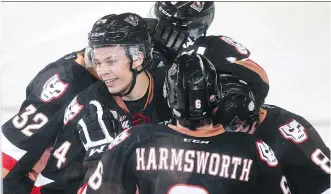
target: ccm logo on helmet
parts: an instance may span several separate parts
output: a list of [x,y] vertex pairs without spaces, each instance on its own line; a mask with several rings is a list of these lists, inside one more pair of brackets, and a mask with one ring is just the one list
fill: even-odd
[[96,33],[92,33],[91,36],[92,37],[97,37],[102,36],[106,33],[104,32],[100,33],[98,32],[94,32]]
[[192,139],[184,138],[184,142],[192,143],[201,144],[209,144],[209,141],[204,141],[196,139]]

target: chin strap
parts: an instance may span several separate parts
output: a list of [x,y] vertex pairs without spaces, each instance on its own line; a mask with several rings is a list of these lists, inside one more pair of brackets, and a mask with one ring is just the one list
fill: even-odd
[[132,70],[133,78],[132,76],[132,81],[130,82],[130,86],[128,91],[125,93],[120,93],[116,95],[123,97],[121,96],[125,96],[131,93],[135,86],[136,82],[136,78],[138,73],[137,70]]
[[[132,75],[132,80],[129,85],[130,85],[129,90],[125,93],[119,93],[115,95],[122,97],[127,95],[131,93],[135,86],[136,82],[136,78],[138,74],[144,71],[145,71],[144,65],[143,63],[143,68],[140,70],[134,69],[132,68],[133,62],[133,61],[132,57],[128,57],[130,58],[130,69],[132,73],[133,77]],[[146,63],[145,61],[145,65],[148,64],[149,60]]]
[[[149,79],[148,96],[144,106],[144,110],[147,106],[147,105],[151,103],[153,98],[154,92],[154,83],[152,75],[147,71],[145,71]],[[115,100],[121,109],[129,113],[130,113],[130,112],[126,105],[125,104],[125,103],[121,97],[122,96],[116,95],[113,96]]]

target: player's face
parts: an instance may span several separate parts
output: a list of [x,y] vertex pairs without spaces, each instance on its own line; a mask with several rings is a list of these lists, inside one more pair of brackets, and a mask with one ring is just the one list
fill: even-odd
[[95,48],[94,65],[95,63],[97,73],[101,80],[107,85],[108,89],[111,94],[124,93],[128,90],[132,80],[132,73],[130,70],[130,59],[125,55],[125,51],[124,47],[120,46],[108,46],[110,47]]

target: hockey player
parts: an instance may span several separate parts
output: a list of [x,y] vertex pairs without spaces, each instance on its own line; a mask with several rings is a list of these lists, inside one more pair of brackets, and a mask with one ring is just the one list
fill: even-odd
[[[60,107],[71,99],[82,90],[88,87],[92,83],[96,80],[89,75],[85,77],[86,72],[80,73],[83,69],[79,66],[75,66],[77,62],[84,65],[84,52],[81,51],[76,57],[76,52],[68,55],[53,63],[40,72],[27,88],[27,99],[22,105],[19,113],[2,126],[2,131],[5,141],[2,141],[3,155],[3,178],[11,171],[8,176],[4,179],[4,189],[13,193],[14,189],[19,190],[18,181],[22,181],[21,177],[25,177],[40,157],[45,149],[52,144],[58,131],[50,131],[54,128],[42,128],[53,116]],[[159,32],[153,37],[158,40],[166,34],[166,31],[160,33],[161,25],[154,31]],[[164,57],[160,62],[155,62],[158,56],[154,55],[154,59],[152,64],[159,66],[166,63]],[[31,128],[38,127],[38,130],[33,130],[33,135],[29,132]],[[44,115],[48,118],[39,118]],[[15,123],[21,131],[17,130]],[[75,81],[72,79],[75,74]],[[17,165],[23,163],[25,165]],[[39,121],[32,121],[36,119]],[[154,29],[154,26],[150,28]],[[72,65],[67,65],[69,63]]]
[[[219,39],[234,43],[233,47],[242,52],[246,49],[242,45],[228,38],[220,38],[216,36],[208,36],[193,45],[194,50],[199,50],[195,47],[202,47],[206,48],[203,53],[209,60],[215,64],[217,70],[220,74],[222,89],[223,103],[219,109],[215,122],[223,125],[227,131],[238,131],[250,133],[266,142],[275,152],[276,156],[283,167],[284,171],[293,194],[319,194],[330,188],[330,150],[325,144],[314,127],[305,119],[301,116],[274,105],[263,105],[269,89],[269,83],[267,74],[260,66],[250,59],[246,59],[234,61],[222,60],[227,58],[221,57],[218,51],[223,47],[217,42]],[[242,95],[241,90],[249,90]],[[234,58],[239,58],[232,55],[229,59]],[[238,52],[239,56],[242,53]]]
[[[100,80],[76,96],[60,115],[61,120],[53,120],[43,127],[51,127],[52,122],[57,123],[62,123],[52,154],[46,167],[38,177],[33,192],[45,194],[54,193],[77,193],[88,168],[94,168],[109,143],[124,129],[144,123],[157,123],[168,122],[171,118],[171,112],[163,98],[162,91],[165,71],[154,71],[152,75],[145,69],[151,62],[151,40],[146,22],[139,15],[130,13],[115,15],[108,15],[101,18],[95,23],[89,35],[89,43],[88,56],[95,68]],[[119,120],[120,125],[116,125],[115,120]]]
[[[80,51],[76,57],[76,52],[68,55],[53,63],[40,72],[27,88],[27,99],[23,104],[19,113],[9,121],[2,126],[3,139],[2,143],[3,155],[3,168],[4,186],[4,193],[24,193],[29,192],[32,181],[28,181],[29,186],[22,184],[26,179],[27,173],[33,179],[44,166],[40,164],[47,162],[47,157],[41,158],[42,163],[36,164],[44,151],[46,150],[45,155],[49,155],[49,151],[45,149],[53,144],[58,132],[61,128],[59,123],[53,121],[62,119],[63,115],[59,114],[55,118],[55,113],[62,105],[66,103],[81,91],[97,80],[89,75],[85,76],[87,71],[76,65],[78,63],[85,66],[84,61],[88,61],[87,52]],[[147,119],[138,114],[134,116],[134,123],[138,123]],[[138,102],[127,102],[127,106],[135,107]],[[156,61],[158,65],[164,62],[156,60],[161,55],[157,55],[152,62]],[[131,126],[128,120],[123,120],[124,127]],[[39,130],[33,130],[33,135],[29,131],[37,126]],[[15,122],[23,132],[16,130]],[[52,125],[48,124],[47,127],[43,127],[51,120],[53,120]],[[87,68],[95,75],[93,68]],[[162,79],[164,76],[156,76],[156,78]],[[162,33],[159,33],[156,37],[162,36]],[[39,182],[35,185],[40,186]],[[43,181],[43,175],[40,179]],[[51,156],[54,157],[54,152]],[[57,151],[55,154],[59,155]],[[37,166],[33,167],[34,164]]]
[[[214,64],[216,69],[220,74],[223,91],[224,103],[217,114],[216,123],[222,123],[227,131],[241,131],[248,132],[263,140],[271,146],[284,169],[286,176],[291,187],[292,193],[315,194],[320,194],[330,187],[330,151],[312,125],[302,117],[294,113],[273,105],[263,105],[269,90],[269,83],[267,74],[260,66],[250,59],[247,59],[250,53],[246,47],[228,37],[222,36],[205,36],[207,28],[198,34],[195,42],[189,47],[180,49],[182,53],[186,53],[197,52],[204,55]],[[157,2],[154,7],[153,11],[155,16],[160,20],[167,20],[168,23],[174,23],[183,31],[187,30],[186,23],[193,24],[197,21],[205,21],[206,26],[210,25],[209,20],[200,20],[201,15],[208,15],[208,4],[201,2],[197,3],[193,2],[178,2],[175,4],[168,2]],[[166,44],[164,50],[177,50],[170,44]],[[248,90],[251,92],[242,95],[240,90]],[[194,11],[192,8],[200,7],[200,11]],[[170,33],[169,37],[163,36],[170,39],[174,33]],[[210,11],[212,15],[215,13]]]
[[226,131],[231,132],[243,132],[251,134],[267,143],[274,150],[275,154],[283,168],[288,181],[292,194],[320,194],[330,188],[330,175],[331,171],[330,164],[330,150],[325,144],[315,128],[305,119],[301,116],[276,106],[267,104],[261,105],[261,101],[255,97],[255,93],[251,86],[241,79],[235,76],[227,74],[219,75],[222,89],[223,102],[219,107],[218,111],[215,118],[216,123],[222,123]]
[[[4,191],[13,194],[17,191],[17,193],[23,193],[30,190],[33,182],[47,160],[50,151],[47,148],[53,144],[59,128],[55,128],[51,127],[47,128],[43,127],[50,119],[57,120],[52,118],[59,109],[64,105],[70,102],[75,96],[97,80],[94,76],[97,76],[94,68],[89,67],[85,67],[85,59],[88,63],[88,59],[84,55],[88,53],[83,50],[71,53],[66,55],[60,59],[50,64],[37,74],[27,87],[26,92],[26,99],[22,104],[18,113],[12,118],[2,125],[1,135],[2,159],[2,174],[4,187]],[[32,180],[27,179],[28,175]],[[44,152],[44,157],[40,158]],[[137,121],[140,119],[137,117]],[[39,164],[37,161],[40,160]]]
[[[84,60],[84,51],[79,51],[65,56],[43,69],[33,80],[27,88],[27,98],[21,106],[19,113],[2,126],[2,152],[3,164],[4,192],[15,193],[22,193],[29,191],[30,185],[27,189],[25,184],[21,189],[22,182],[25,182],[27,174],[34,179],[40,169],[42,169],[42,165],[36,163],[44,151],[46,150],[45,155],[49,155],[49,150],[46,149],[54,143],[58,130],[62,127],[42,127],[50,120],[60,120],[53,117],[63,104],[69,103],[70,99],[97,80],[92,76],[83,68],[77,64],[85,66]],[[135,115],[134,123],[145,119]],[[126,127],[130,125],[126,120],[122,123]],[[92,68],[87,68],[92,74],[96,75]],[[47,158],[42,158],[41,163],[47,162]],[[130,106],[135,106],[136,102],[130,103],[129,101]],[[59,123],[55,123],[52,125],[59,125]],[[31,185],[31,181],[26,181]],[[157,61],[156,59],[159,55],[153,59]],[[156,63],[159,65],[160,61]],[[157,34],[160,36],[163,34]],[[38,130],[35,129],[37,126]]]
[[174,194],[179,193],[190,193],[213,194],[219,193],[230,194],[251,194],[265,193],[276,194],[290,193],[290,189],[287,184],[277,160],[268,145],[262,141],[243,133],[224,133],[223,126],[213,126],[212,117],[221,98],[218,81],[217,74],[213,65],[204,56],[194,54],[190,55],[184,54],[177,59],[167,72],[165,84],[165,96],[169,106],[173,111],[174,116],[177,120],[177,124],[168,126],[155,124],[136,126],[126,130],[117,137],[109,146],[107,151],[98,164],[97,168],[83,188],[81,193],[92,194],[104,194],[108,193],[125,194],[134,194],[137,190],[141,193],[147,194],[162,193]]
[[[69,102],[72,98],[97,80],[95,71],[91,68],[86,68],[84,61],[84,50],[71,53],[48,65],[37,74],[27,87],[26,92],[26,98],[22,104],[18,113],[8,121],[2,125],[1,136],[2,160],[2,173],[4,193],[25,193],[33,187],[33,182],[27,178],[27,174],[31,178],[35,177],[34,171],[40,170],[39,165],[34,166],[44,151],[54,143],[54,138],[57,132],[47,128],[42,128],[55,114],[62,106]],[[50,151],[46,151],[45,155],[47,160],[47,155]],[[31,169],[34,169],[31,173]]]
[[210,1],[192,2],[194,1],[181,1],[173,2],[157,1],[151,9],[147,17],[153,18],[157,20],[157,24],[153,34],[154,47],[163,53],[167,57],[168,61],[173,60],[178,55],[179,51],[187,50],[199,37],[205,36],[207,30],[211,24],[214,18],[215,11],[214,2]]
[[[148,16],[158,20],[158,24],[153,33],[153,40],[156,48],[161,51],[167,58],[169,62],[179,54],[196,52],[197,53],[206,55],[206,53],[215,57],[212,61],[219,72],[230,72],[237,76],[244,77],[252,86],[259,95],[257,95],[265,98],[267,96],[269,89],[269,83],[268,78],[264,70],[252,60],[246,60],[250,55],[249,50],[241,44],[226,36],[221,35],[217,36],[206,36],[207,30],[213,21],[215,13],[215,9],[214,2],[210,1],[207,2],[203,1],[198,2],[190,1],[167,2],[159,1],[154,4]],[[158,65],[158,63],[153,63],[153,65]],[[172,63],[163,63],[166,65]],[[154,69],[158,67],[153,66]],[[250,70],[254,71],[246,71]]]

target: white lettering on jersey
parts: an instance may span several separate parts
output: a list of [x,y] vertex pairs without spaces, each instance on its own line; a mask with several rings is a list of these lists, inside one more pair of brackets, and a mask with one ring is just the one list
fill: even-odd
[[74,117],[78,115],[83,108],[84,106],[79,104],[77,100],[77,95],[70,103],[67,107],[65,111],[64,118],[63,123],[64,121],[64,125],[66,125],[70,120],[74,119]]
[[98,190],[100,187],[102,183],[103,166],[102,162],[100,160],[95,171],[90,177],[88,183],[89,186],[94,190]]
[[[32,104],[25,108],[24,112],[15,116],[12,120],[12,125],[18,129],[22,129],[21,131],[24,135],[28,136],[32,136],[34,133],[30,131],[33,130],[38,130],[48,122],[48,117],[42,113],[36,113],[37,111],[36,107]],[[34,115],[33,117],[30,115]]]
[[291,192],[289,187],[285,176],[282,176],[281,179],[280,183],[280,187],[283,193],[284,194],[291,194]]
[[266,162],[267,165],[271,167],[275,167],[278,166],[278,161],[273,151],[266,143],[261,140],[256,142],[257,149],[261,160],[265,162]]
[[61,97],[66,91],[69,86],[69,83],[64,82],[60,80],[60,78],[58,74],[56,74],[47,80],[43,87],[40,97],[41,100],[46,103],[52,101],[53,99],[57,99]]
[[292,140],[294,143],[299,144],[300,144],[308,140],[308,136],[306,132],[306,129],[299,123],[295,120],[293,118],[290,122],[282,126],[278,129],[281,135],[286,139]]
[[311,157],[312,161],[317,165],[320,166],[321,169],[325,172],[329,174],[331,174],[331,168],[330,163],[331,165],[330,159],[318,148],[312,153]]
[[248,158],[244,158],[233,156],[217,153],[207,152],[189,149],[181,149],[161,147],[152,147],[148,148],[136,148],[136,170],[139,171],[167,170],[185,172],[202,174],[206,174],[225,178],[234,179],[245,182],[248,182],[250,177],[251,168],[253,165],[253,160]]

